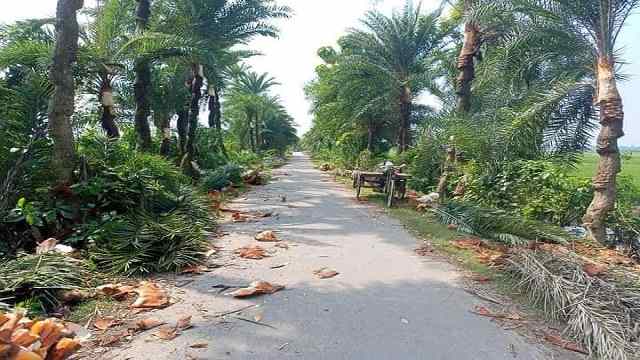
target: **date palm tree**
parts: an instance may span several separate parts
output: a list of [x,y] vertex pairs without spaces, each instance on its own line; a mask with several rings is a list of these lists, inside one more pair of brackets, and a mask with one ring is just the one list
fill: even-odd
[[73,65],[77,60],[79,29],[77,18],[77,13],[84,5],[84,0],[58,0],[56,14],[56,39],[50,76],[54,88],[49,115],[49,132],[53,142],[53,148],[52,167],[56,173],[56,180],[58,184],[68,184],[72,183],[76,157],[71,120],[75,107],[75,83],[73,75]]
[[422,13],[420,5],[414,6],[413,2],[408,0],[400,11],[395,11],[392,16],[387,16],[377,11],[370,11],[362,20],[363,29],[351,29],[343,41],[343,47],[352,51],[347,55],[351,61],[362,66],[366,66],[384,75],[394,87],[394,94],[398,107],[398,147],[401,152],[406,150],[411,142],[410,135],[411,121],[414,99],[427,87],[426,83],[430,81],[428,62],[429,57],[442,46],[446,33],[438,26],[440,10],[426,15]]
[[[560,87],[549,84],[550,89],[548,99],[564,99],[564,109],[572,109],[569,114],[589,114],[593,108],[599,111],[600,130],[596,144],[596,150],[600,157],[596,174],[593,180],[594,197],[582,220],[591,238],[604,243],[607,239],[605,221],[616,202],[616,180],[621,168],[620,153],[617,142],[623,135],[623,124],[624,116],[622,99],[616,85],[621,76],[616,71],[621,62],[616,47],[616,41],[629,15],[640,4],[640,0],[505,0],[493,2],[489,5],[476,8],[471,15],[490,23],[496,19],[496,13],[507,14],[513,19],[518,18],[517,22],[537,27],[509,32],[508,41],[517,48],[535,41],[538,54],[531,54],[533,58],[545,57],[554,60],[557,66],[566,68],[564,77],[572,80],[562,82]],[[528,111],[534,114],[549,107],[544,103],[532,103]],[[514,59],[518,62],[527,62],[531,59]],[[512,51],[510,58],[516,57]],[[536,20],[522,22],[527,19]]]
[[133,29],[130,23],[132,17],[130,13],[132,2],[128,0],[106,0],[101,6],[96,8],[95,21],[87,26],[87,31],[81,34],[83,42],[81,50],[86,60],[89,74],[92,78],[88,81],[88,92],[97,95],[101,106],[100,124],[109,138],[118,138],[120,134],[116,119],[114,85],[126,67],[124,53],[121,51]]
[[261,139],[262,117],[264,110],[268,101],[267,96],[270,89],[278,84],[275,79],[267,73],[259,73],[249,70],[239,73],[232,82],[228,100],[228,104],[233,107],[241,108],[244,113],[250,146],[252,151],[259,151],[261,147],[262,143]]

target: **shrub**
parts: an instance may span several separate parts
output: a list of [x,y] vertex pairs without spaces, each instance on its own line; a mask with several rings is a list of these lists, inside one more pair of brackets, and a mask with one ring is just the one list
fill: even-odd
[[521,215],[526,218],[547,222],[558,225],[568,225],[579,223],[592,198],[591,181],[570,176],[560,166],[548,161],[532,161],[522,160],[504,164],[496,171],[489,173],[478,173],[484,169],[477,169],[476,173],[471,175],[465,196],[465,200],[474,202],[486,207],[498,208]]
[[203,179],[203,186],[206,191],[219,191],[231,185],[239,185],[243,182],[242,175],[243,169],[238,164],[230,163],[212,172]]
[[164,207],[164,212],[141,211],[114,218],[107,224],[98,228],[99,232],[94,234],[94,245],[90,252],[98,267],[112,273],[131,275],[145,273],[178,271],[186,267],[202,263],[208,243],[207,238],[213,222],[210,216],[208,199],[196,193],[190,188],[183,188],[178,196],[166,203],[155,205],[157,211]]
[[410,165],[408,170],[412,177],[408,184],[413,189],[427,193],[433,190],[436,185],[441,174],[441,164],[444,158],[442,148],[435,142],[427,140],[422,140],[415,148],[410,150],[412,156],[409,163]]

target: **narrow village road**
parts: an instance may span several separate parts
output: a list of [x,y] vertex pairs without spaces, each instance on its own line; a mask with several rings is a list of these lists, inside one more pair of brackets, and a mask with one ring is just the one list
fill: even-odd
[[[274,216],[252,222],[223,224],[221,230],[227,235],[214,240],[221,249],[221,255],[211,261],[226,265],[203,275],[193,277],[181,276],[166,281],[180,283],[189,278],[193,281],[172,291],[177,303],[153,315],[171,322],[186,314],[193,315],[193,327],[171,341],[156,340],[149,334],[140,334],[131,344],[103,355],[111,359],[159,360],[172,359],[317,359],[346,360],[421,359],[430,360],[570,359],[574,355],[559,355],[543,345],[534,343],[512,331],[505,330],[488,318],[471,313],[475,305],[483,305],[482,300],[464,291],[459,282],[460,274],[453,265],[435,258],[417,256],[414,252],[418,241],[397,222],[372,205],[357,203],[349,190],[331,180],[330,176],[314,169],[308,157],[297,153],[288,165],[274,172],[277,179],[265,187],[257,187],[231,204],[231,209],[274,212]],[[260,280],[286,285],[286,290],[242,301],[220,293],[217,284],[241,285]],[[272,243],[259,243],[274,253],[265,260],[238,259],[233,250],[246,245],[255,244],[254,235],[261,230],[275,230],[289,249],[277,247]],[[341,274],[331,279],[318,279],[312,272],[323,267],[334,269]],[[220,318],[215,315],[252,304],[260,306]],[[190,345],[207,343],[207,348],[194,348]]]

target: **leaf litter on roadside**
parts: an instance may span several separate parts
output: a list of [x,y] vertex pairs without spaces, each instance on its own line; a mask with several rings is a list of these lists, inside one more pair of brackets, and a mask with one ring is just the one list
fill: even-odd
[[103,331],[108,329],[118,324],[118,323],[114,318],[110,317],[105,317],[107,318],[100,318],[94,321],[93,327],[98,330],[102,330]]
[[239,289],[230,293],[231,296],[238,298],[243,298],[261,295],[264,294],[272,294],[285,288],[285,286],[278,284],[274,284],[264,281],[254,281],[247,287]]
[[170,305],[170,300],[167,292],[154,283],[152,282],[144,281],[133,291],[138,294],[138,298],[136,300],[131,306],[133,308],[162,308],[166,307]]
[[543,338],[548,342],[552,344],[560,347],[564,349],[583,354],[588,355],[588,352],[581,348],[577,343],[563,339],[559,334],[545,332]]
[[491,318],[518,321],[525,320],[520,314],[514,313],[499,313],[493,312],[487,308],[483,306],[475,306],[474,310],[470,312],[478,315]]
[[259,260],[269,256],[264,248],[260,246],[256,245],[249,245],[238,249],[234,252],[242,258],[248,259]]
[[182,317],[178,319],[175,326],[163,326],[158,329],[153,335],[159,339],[169,341],[174,339],[180,335],[182,331],[189,329],[193,326],[191,322],[192,316],[188,315]]
[[270,230],[269,230],[258,233],[255,237],[256,240],[262,242],[278,242],[279,240],[274,231]]
[[332,278],[340,274],[336,271],[327,267],[324,267],[313,272],[318,278],[323,279],[327,279]]

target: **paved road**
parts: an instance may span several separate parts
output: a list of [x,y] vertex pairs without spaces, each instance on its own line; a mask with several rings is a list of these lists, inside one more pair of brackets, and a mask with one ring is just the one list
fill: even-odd
[[[104,358],[131,359],[347,359],[351,360],[404,359],[492,359],[565,359],[571,357],[555,355],[540,345],[532,344],[515,333],[503,329],[488,319],[469,313],[481,301],[461,289],[458,283],[459,274],[453,266],[440,260],[415,256],[416,240],[400,224],[372,206],[355,202],[350,191],[331,181],[329,176],[314,169],[307,157],[297,154],[288,165],[276,171],[277,180],[266,186],[255,189],[230,205],[237,209],[274,211],[277,215],[260,222],[227,224],[221,228],[229,235],[215,241],[224,248],[221,258],[213,261],[228,263],[225,267],[195,278],[194,282],[173,292],[180,302],[153,315],[171,321],[185,314],[193,314],[194,327],[172,341],[160,341],[147,334],[140,334],[130,346],[108,354]],[[212,286],[219,284],[245,284],[256,279],[285,284],[288,290],[249,300],[239,300],[217,294]],[[260,260],[235,259],[233,249],[256,242],[252,239],[257,231],[275,229],[280,237],[291,246],[288,250],[265,245],[275,253],[269,258]],[[251,304],[260,306],[236,315],[245,319],[258,320],[273,327],[260,326],[229,315],[222,319],[211,316],[217,313],[240,308]],[[313,275],[313,271],[326,265],[341,273],[333,279],[320,280]],[[191,349],[190,344],[208,342],[207,349]],[[288,264],[276,270],[271,266]]]

